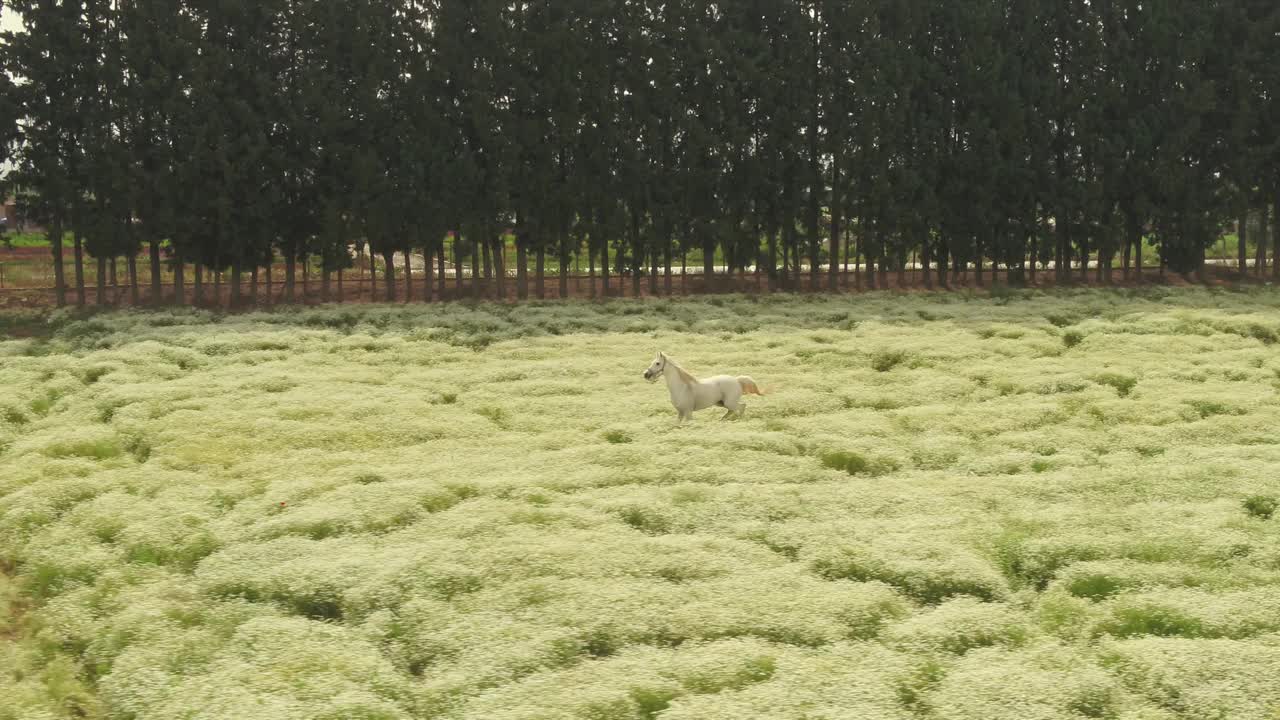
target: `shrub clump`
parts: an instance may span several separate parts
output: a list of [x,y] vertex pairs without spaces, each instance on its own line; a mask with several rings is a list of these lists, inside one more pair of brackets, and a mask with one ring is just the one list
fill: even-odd
[[625,444],[630,443],[634,440],[629,434],[621,430],[608,430],[603,433],[603,437],[609,444]]
[[1271,519],[1280,505],[1280,501],[1275,496],[1267,495],[1255,495],[1246,499],[1243,504],[1244,508],[1249,515],[1265,520]]
[[871,360],[871,366],[878,372],[887,372],[904,363],[909,359],[909,355],[905,351],[897,350],[888,350],[884,351],[879,351],[873,354]]
[[1109,373],[1100,374],[1094,378],[1096,383],[1114,388],[1121,397],[1128,397],[1137,383],[1137,379],[1131,376],[1118,373]]
[[821,461],[824,466],[831,469],[844,471],[850,475],[859,475],[878,476],[887,474],[898,470],[900,466],[896,461],[890,458],[869,458],[857,452],[845,451],[834,451],[821,454]]

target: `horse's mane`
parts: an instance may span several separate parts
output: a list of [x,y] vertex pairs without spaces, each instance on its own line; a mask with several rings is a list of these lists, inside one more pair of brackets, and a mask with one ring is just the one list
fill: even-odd
[[667,363],[674,368],[681,380],[689,384],[696,384],[699,380],[673,360],[667,357]]

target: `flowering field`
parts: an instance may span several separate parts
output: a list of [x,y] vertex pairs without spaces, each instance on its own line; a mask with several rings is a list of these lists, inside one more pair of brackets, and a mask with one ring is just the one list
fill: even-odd
[[[1280,718],[1280,294],[1155,290],[1133,293],[871,296],[504,306],[366,306],[227,316],[188,312],[9,318],[0,351],[0,718],[454,719],[1009,719],[1242,720]],[[664,388],[640,377],[659,348],[697,374],[750,373],[769,391],[733,423],[710,410],[678,428]]]

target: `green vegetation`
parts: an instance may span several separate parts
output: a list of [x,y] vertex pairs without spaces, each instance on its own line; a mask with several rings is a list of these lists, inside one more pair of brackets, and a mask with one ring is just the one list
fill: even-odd
[[1268,520],[1272,518],[1278,508],[1280,508],[1280,501],[1275,496],[1265,495],[1255,495],[1246,499],[1244,503],[1245,510],[1250,514],[1261,519]]
[[[778,287],[836,286],[840,273],[819,271],[848,258],[866,269],[860,280],[880,289],[911,262],[924,265],[915,282],[988,284],[997,261],[1008,285],[1027,285],[1033,272],[1053,272],[1056,284],[1131,274],[1135,265],[1186,275],[1203,271],[1209,250],[1280,277],[1277,242],[1280,91],[1280,4],[1273,2],[1067,2],[994,0],[817,2],[799,0],[535,3],[388,0],[127,3],[89,2],[74,13],[56,3],[11,0],[23,20],[0,47],[0,150],[16,169],[7,183],[55,235],[71,229],[91,258],[145,255],[144,272],[157,287],[167,259],[157,252],[165,237],[184,266],[224,273],[236,306],[246,276],[272,258],[319,263],[324,277],[351,267],[353,243],[384,259],[404,252],[478,265],[514,244],[517,296],[570,293],[552,273],[571,264],[639,276],[687,257],[709,274],[761,266]],[[75,281],[59,276],[59,305]],[[380,293],[391,301],[398,286],[386,281]]]
[[[1249,327],[1280,330],[1280,294],[1155,290],[1126,293],[817,297],[511,305],[367,306],[224,315],[195,311],[8,315],[0,356],[0,718],[238,718],[653,719],[836,718],[1270,720],[1280,708],[1280,526],[1273,516],[1280,491],[1280,359]],[[770,391],[734,423],[708,412],[678,427],[665,390],[639,378],[658,347],[698,374],[749,372]],[[1087,339],[1068,349],[1061,336],[1071,328]]]
[[[4,235],[2,242],[0,240],[0,246],[15,248],[48,248],[50,244],[48,236],[42,233],[24,232],[9,232]],[[70,242],[73,238],[68,234],[63,242]]]

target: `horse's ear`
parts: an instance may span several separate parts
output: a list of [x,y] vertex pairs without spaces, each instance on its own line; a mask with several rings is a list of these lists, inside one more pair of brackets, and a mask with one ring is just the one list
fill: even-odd
[[661,351],[658,352],[658,357],[663,360],[667,360],[667,357],[665,353]]

